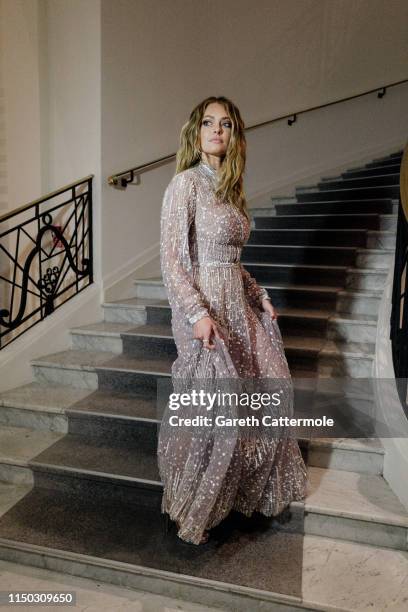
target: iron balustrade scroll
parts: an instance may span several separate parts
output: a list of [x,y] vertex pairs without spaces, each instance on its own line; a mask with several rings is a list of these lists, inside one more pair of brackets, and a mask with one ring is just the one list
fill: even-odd
[[398,211],[397,229],[392,297],[392,303],[390,323],[390,338],[392,346],[393,363],[399,396],[406,415],[408,416],[407,387],[408,373],[408,286],[407,282],[408,262],[408,143],[407,141],[402,158],[400,172],[400,193]]
[[92,186],[93,174],[81,179],[28,204],[0,216],[0,350],[7,346],[25,332],[44,319],[69,300],[93,283],[92,206]]

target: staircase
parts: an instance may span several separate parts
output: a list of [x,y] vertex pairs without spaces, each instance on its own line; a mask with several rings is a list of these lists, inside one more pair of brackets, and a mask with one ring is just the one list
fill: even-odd
[[[71,330],[72,349],[43,356],[32,361],[34,382],[0,394],[0,558],[201,602],[228,610],[384,610],[392,602],[394,610],[407,609],[408,586],[405,580],[408,570],[408,514],[382,477],[384,449],[375,439],[300,439],[313,488],[304,503],[292,503],[290,520],[254,516],[250,520],[234,512],[212,532],[211,543],[204,548],[182,546],[173,531],[165,535],[160,512],[161,488],[156,459],[157,428],[161,416],[156,407],[157,382],[169,379],[176,352],[171,331],[171,314],[161,278],[135,280],[133,298],[103,304],[105,320]],[[253,229],[241,256],[244,266],[268,290],[277,311],[292,376],[370,378],[374,356],[378,308],[389,266],[393,263],[401,151],[334,177],[327,177],[315,186],[297,188],[295,197],[274,198],[263,208],[253,210]]]

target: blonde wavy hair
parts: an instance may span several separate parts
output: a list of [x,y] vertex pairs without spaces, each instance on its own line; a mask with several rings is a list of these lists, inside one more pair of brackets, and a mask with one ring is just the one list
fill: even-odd
[[246,217],[250,219],[243,187],[243,175],[246,159],[246,150],[245,127],[238,108],[232,101],[223,96],[210,96],[203,100],[191,111],[189,119],[182,127],[180,137],[180,144],[176,157],[176,174],[181,172],[199,163],[201,158],[200,136],[202,120],[208,105],[215,102],[222,104],[230,116],[232,123],[231,135],[227,150],[221,164],[218,183],[215,194],[220,198],[236,206]]

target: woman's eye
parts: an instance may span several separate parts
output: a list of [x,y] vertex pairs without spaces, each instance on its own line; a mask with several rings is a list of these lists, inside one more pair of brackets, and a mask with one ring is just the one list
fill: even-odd
[[[231,128],[232,126],[233,125],[229,122],[227,122],[223,124],[225,128],[226,127]],[[205,125],[209,124],[207,123],[212,123],[208,120],[203,120],[202,124]]]

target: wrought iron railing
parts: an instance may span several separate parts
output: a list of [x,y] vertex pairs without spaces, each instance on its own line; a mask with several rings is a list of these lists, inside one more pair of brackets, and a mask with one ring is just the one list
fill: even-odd
[[407,406],[408,353],[408,284],[407,279],[408,267],[408,143],[407,141],[401,163],[400,174],[400,195],[399,199],[395,256],[390,329],[390,337],[392,345],[393,364],[399,396],[405,410]]
[[92,221],[92,184],[93,174],[88,176],[21,207],[0,216],[0,350],[8,345],[22,334],[46,317],[93,282]]

